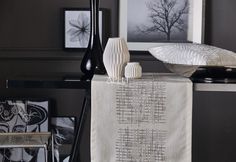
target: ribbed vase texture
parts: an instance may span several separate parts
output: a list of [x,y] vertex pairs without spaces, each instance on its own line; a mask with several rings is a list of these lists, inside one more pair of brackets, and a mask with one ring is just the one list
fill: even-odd
[[138,62],[131,62],[127,64],[125,68],[125,77],[128,78],[141,78],[142,76],[142,68]]
[[126,65],[130,60],[130,56],[126,42],[123,38],[109,38],[109,39],[105,48],[103,56],[103,60],[107,73],[110,78],[117,79],[121,79],[124,74],[124,68]]

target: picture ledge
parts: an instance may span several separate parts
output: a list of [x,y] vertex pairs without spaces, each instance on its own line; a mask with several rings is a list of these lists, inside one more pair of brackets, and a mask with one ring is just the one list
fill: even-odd
[[[62,48],[0,48],[0,59],[13,60],[61,60],[74,60],[72,61],[80,60],[82,59],[85,52],[85,50],[66,50]],[[131,59],[136,61],[140,60],[145,61],[155,61],[156,59],[147,51],[130,51],[131,57]]]

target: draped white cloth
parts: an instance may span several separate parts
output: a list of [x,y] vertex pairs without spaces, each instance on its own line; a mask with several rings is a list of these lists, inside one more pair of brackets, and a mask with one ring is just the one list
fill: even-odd
[[187,78],[180,77],[173,74],[164,74],[156,73],[154,74],[144,74],[143,78],[120,82],[111,82],[107,76],[103,76],[95,75],[92,81],[92,101],[91,134],[91,161],[94,162],[191,162],[191,146],[192,124],[192,82]]

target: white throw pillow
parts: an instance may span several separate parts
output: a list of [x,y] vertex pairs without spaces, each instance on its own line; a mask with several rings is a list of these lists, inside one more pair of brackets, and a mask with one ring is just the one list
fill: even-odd
[[236,66],[236,53],[235,53],[231,51],[219,48],[212,46],[202,44],[182,43],[177,43],[175,44],[169,44],[156,47],[149,49],[149,51],[154,57],[163,62],[166,64],[167,68],[173,72],[177,73],[184,76],[190,76],[196,71],[199,66]]

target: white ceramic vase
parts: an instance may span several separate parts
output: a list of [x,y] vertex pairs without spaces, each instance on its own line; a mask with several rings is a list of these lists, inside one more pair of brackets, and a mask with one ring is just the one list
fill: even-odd
[[103,60],[108,76],[113,79],[121,79],[124,74],[124,69],[125,65],[129,62],[130,58],[130,56],[126,42],[123,38],[109,38],[109,39],[105,48],[103,56]]
[[125,77],[127,78],[131,78],[129,79],[133,78],[133,79],[137,78],[141,78],[142,74],[142,68],[138,62],[131,62],[127,64],[125,68]]

